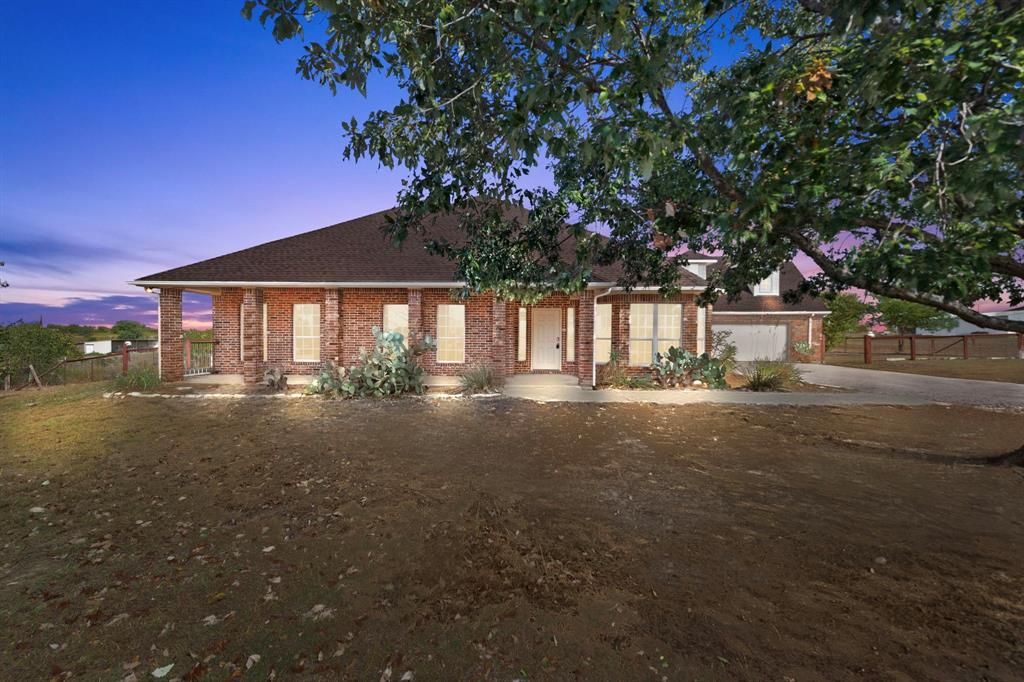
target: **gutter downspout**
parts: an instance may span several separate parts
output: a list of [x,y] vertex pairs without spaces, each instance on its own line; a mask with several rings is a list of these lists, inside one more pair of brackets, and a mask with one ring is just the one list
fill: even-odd
[[596,342],[597,338],[596,333],[596,311],[597,299],[612,292],[612,287],[599,294],[595,295],[593,302],[592,321],[592,390],[596,390]]

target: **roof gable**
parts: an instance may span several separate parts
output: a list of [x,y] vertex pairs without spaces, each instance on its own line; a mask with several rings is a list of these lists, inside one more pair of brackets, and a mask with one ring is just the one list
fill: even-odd
[[[444,257],[428,253],[426,243],[428,239],[443,238],[458,244],[463,235],[458,226],[459,216],[452,214],[438,215],[431,219],[428,236],[411,232],[399,247],[382,232],[391,209],[351,220],[138,278],[135,284],[158,286],[162,284],[177,283],[199,286],[259,284],[298,285],[364,285],[411,284],[447,286],[456,285],[457,264]],[[622,269],[616,264],[594,268],[593,282],[614,283]],[[680,283],[684,286],[704,286],[704,280],[690,272],[683,272]],[[563,247],[567,255],[572,253],[575,245],[564,242]]]

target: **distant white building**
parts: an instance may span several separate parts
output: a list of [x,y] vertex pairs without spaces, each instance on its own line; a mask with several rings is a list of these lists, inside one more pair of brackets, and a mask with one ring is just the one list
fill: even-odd
[[107,339],[101,340],[86,341],[78,344],[78,348],[84,355],[95,354],[107,354],[121,351],[123,346],[127,344],[134,348],[144,348],[155,347],[159,344],[156,339],[124,340]]

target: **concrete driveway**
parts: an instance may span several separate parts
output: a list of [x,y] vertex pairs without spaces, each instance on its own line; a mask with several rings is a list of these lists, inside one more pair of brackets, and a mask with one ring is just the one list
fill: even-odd
[[1008,383],[927,376],[895,372],[814,364],[798,364],[807,382],[822,385],[834,386],[872,394],[885,394],[933,402],[1002,407],[1024,408],[1024,385]]

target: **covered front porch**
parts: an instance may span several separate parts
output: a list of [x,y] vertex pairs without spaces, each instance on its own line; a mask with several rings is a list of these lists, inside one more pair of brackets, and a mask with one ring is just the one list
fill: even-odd
[[[710,333],[706,309],[697,307],[694,293],[683,292],[666,299],[654,291],[589,288],[575,295],[555,294],[529,305],[498,299],[488,293],[456,297],[449,288],[380,287],[280,287],[160,288],[160,372],[164,381],[261,383],[266,369],[277,368],[295,385],[317,374],[325,361],[350,366],[358,362],[360,350],[372,346],[374,327],[410,336],[435,338],[438,347],[419,358],[427,375],[453,384],[466,369],[485,363],[507,377],[533,375],[567,377],[581,385],[596,384],[599,365],[613,361],[628,373],[647,373],[656,354],[672,345],[699,353],[705,351]],[[196,342],[183,337],[182,325],[182,292],[211,294],[213,302],[213,342]]]

